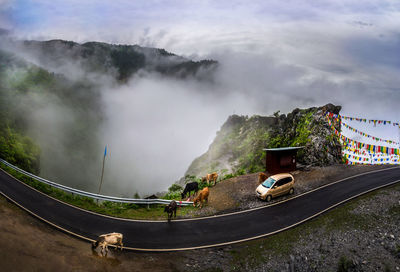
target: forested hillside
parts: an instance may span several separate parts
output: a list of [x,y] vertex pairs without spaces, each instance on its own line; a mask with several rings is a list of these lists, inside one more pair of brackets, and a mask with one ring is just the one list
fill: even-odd
[[[32,127],[31,122],[40,118],[39,114],[45,114],[46,109],[52,102],[52,107],[69,108],[74,108],[73,116],[74,120],[79,120],[78,123],[70,124],[63,132],[68,131],[68,135],[64,135],[65,143],[71,153],[80,154],[82,146],[89,147],[84,150],[91,150],[90,146],[94,147],[96,143],[95,129],[101,118],[101,112],[96,111],[99,107],[97,93],[93,85],[86,82],[71,82],[61,75],[51,73],[39,67],[27,62],[15,55],[4,51],[0,51],[0,101],[1,105],[0,118],[0,157],[30,172],[40,173],[40,151],[47,150],[45,146],[40,147],[35,140],[35,135],[47,133],[51,134],[55,131],[41,131],[41,127]],[[41,116],[48,119],[42,122],[58,122],[54,116]],[[48,137],[53,140],[58,136],[53,134]]]
[[83,75],[91,73],[98,73],[110,75],[117,79],[120,83],[126,81],[133,75],[140,71],[147,72],[156,72],[168,76],[172,76],[180,78],[185,78],[189,76],[206,77],[211,77],[213,70],[217,67],[217,62],[212,60],[205,60],[195,61],[170,53],[163,49],[142,47],[137,45],[119,45],[96,42],[89,42],[81,44],[70,41],[58,40],[51,40],[49,41],[33,41],[13,42],[7,46],[13,50],[17,50],[24,55],[34,56],[34,60],[50,68],[68,67],[72,65],[79,65]]

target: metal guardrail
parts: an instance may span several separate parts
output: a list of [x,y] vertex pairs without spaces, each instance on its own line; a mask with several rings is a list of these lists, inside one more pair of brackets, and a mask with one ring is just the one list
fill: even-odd
[[[172,200],[158,199],[144,199],[124,198],[109,196],[91,193],[80,190],[63,185],[50,181],[32,174],[17,167],[13,165],[2,159],[0,159],[0,162],[9,167],[21,173],[38,181],[67,192],[99,200],[115,202],[123,203],[144,204],[169,204]],[[179,205],[184,206],[191,205],[194,203],[190,201],[177,201]]]

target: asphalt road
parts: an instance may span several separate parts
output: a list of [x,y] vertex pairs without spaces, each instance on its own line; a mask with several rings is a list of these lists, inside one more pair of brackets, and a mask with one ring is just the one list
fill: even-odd
[[170,222],[162,221],[158,222],[127,220],[102,216],[69,206],[34,190],[21,182],[14,179],[4,172],[0,170],[0,192],[4,195],[36,216],[67,232],[89,239],[95,239],[98,235],[111,232],[119,232],[124,234],[124,246],[130,249],[156,251],[181,250],[222,245],[261,237],[281,231],[289,227],[299,224],[359,195],[375,189],[390,185],[400,181],[400,166],[353,177],[274,205],[244,212],[221,216],[216,216],[200,219],[179,220]]

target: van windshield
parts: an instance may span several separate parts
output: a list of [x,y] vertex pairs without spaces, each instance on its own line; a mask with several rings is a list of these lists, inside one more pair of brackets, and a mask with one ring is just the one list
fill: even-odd
[[274,180],[274,179],[270,177],[262,183],[262,186],[266,188],[271,188],[273,184],[274,184],[276,180]]

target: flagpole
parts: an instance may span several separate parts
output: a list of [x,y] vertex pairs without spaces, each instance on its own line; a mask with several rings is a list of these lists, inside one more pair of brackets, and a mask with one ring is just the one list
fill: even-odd
[[100,194],[101,188],[103,181],[104,169],[105,163],[105,159],[107,151],[107,147],[106,145],[104,154],[103,159],[102,170],[100,183],[99,187],[98,194]]

